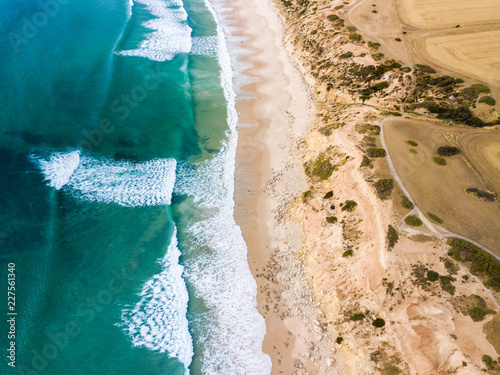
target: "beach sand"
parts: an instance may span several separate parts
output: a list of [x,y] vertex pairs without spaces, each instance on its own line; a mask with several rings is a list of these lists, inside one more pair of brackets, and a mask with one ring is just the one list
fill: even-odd
[[[258,285],[258,310],[266,319],[267,332],[263,345],[263,351],[270,355],[273,363],[273,374],[291,374],[301,368],[303,372],[311,365],[300,359],[299,354],[310,350],[316,341],[321,340],[321,334],[308,327],[319,312],[314,306],[305,306],[313,300],[308,296],[306,279],[273,269],[272,255],[280,254],[291,262],[296,261],[295,256],[301,248],[301,224],[287,221],[286,225],[278,225],[281,209],[284,202],[307,189],[306,178],[302,169],[298,144],[313,120],[313,102],[309,87],[286,49],[283,38],[283,26],[279,17],[267,0],[248,2],[234,0],[229,2],[241,32],[236,34],[249,38],[241,45],[255,52],[244,58],[245,62],[251,63],[253,67],[245,71],[245,75],[257,78],[258,82],[245,86],[244,90],[254,99],[240,100],[237,104],[241,124],[251,124],[240,129],[237,155],[235,200],[237,205],[235,215],[248,247],[249,265]],[[300,264],[287,266],[287,271],[300,272]],[[293,285],[283,286],[288,277],[293,277]],[[291,306],[288,302],[294,302],[298,307]]]

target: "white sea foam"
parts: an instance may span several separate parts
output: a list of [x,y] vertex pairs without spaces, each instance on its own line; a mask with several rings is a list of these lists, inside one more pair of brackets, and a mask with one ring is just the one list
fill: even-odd
[[144,23],[143,26],[152,31],[140,45],[138,49],[121,51],[119,53],[120,55],[145,57],[155,61],[164,61],[173,59],[177,53],[190,53],[192,45],[191,34],[192,30],[187,23],[187,14],[183,6],[183,2],[179,0],[135,0],[135,3],[143,4],[146,8],[155,18]]
[[213,15],[217,23],[218,62],[221,67],[220,79],[227,104],[228,141],[215,158],[193,166],[183,164],[178,167],[175,193],[190,195],[199,207],[206,208],[203,212],[206,217],[191,223],[187,229],[194,240],[189,244],[185,274],[194,287],[197,297],[201,298],[209,309],[208,318],[195,322],[200,344],[203,348],[202,373],[212,375],[265,375],[271,373],[271,362],[269,356],[262,352],[262,342],[266,331],[264,318],[258,313],[256,303],[257,285],[248,267],[247,248],[240,229],[236,224],[234,218],[234,178],[237,138],[236,128],[238,119],[235,107],[236,95],[233,86],[233,73],[225,36],[228,32],[210,2],[206,1],[206,5]]
[[218,40],[217,36],[202,36],[200,37],[194,37],[192,41],[192,47],[190,53],[194,55],[204,55],[216,57],[217,56]]
[[141,299],[133,308],[129,307],[122,310],[122,323],[118,325],[125,330],[131,339],[134,346],[142,346],[154,351],[167,352],[170,357],[177,357],[184,365],[186,374],[190,374],[188,369],[193,356],[193,345],[188,326],[187,315],[188,293],[182,277],[184,267],[179,264],[180,251],[177,246],[176,232],[174,232],[165,257],[161,261],[163,268],[161,273],[154,276],[145,283],[140,294]]
[[80,151],[71,151],[73,152],[51,154],[48,159],[39,159],[40,166],[44,173],[46,180],[50,186],[54,187],[58,190],[68,183],[70,178],[78,167],[80,163]]
[[82,154],[78,151],[70,152],[54,152],[47,157],[33,155],[33,159],[37,161],[44,175],[48,185],[61,189],[83,200],[107,203],[116,203],[123,206],[146,206],[169,205],[171,201],[172,193],[175,182],[176,161],[172,159],[157,159],[141,163],[134,163],[126,161],[117,161]]

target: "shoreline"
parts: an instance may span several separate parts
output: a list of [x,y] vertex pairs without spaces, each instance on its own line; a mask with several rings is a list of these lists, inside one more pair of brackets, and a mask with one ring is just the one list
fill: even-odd
[[[241,47],[253,52],[238,59],[239,63],[252,64],[240,74],[259,80],[241,87],[243,93],[250,93],[251,98],[239,99],[236,104],[240,123],[253,124],[238,128],[238,140],[235,180],[235,218],[242,231],[248,250],[248,263],[258,287],[257,308],[266,321],[266,333],[263,343],[263,351],[270,356],[273,365],[271,374],[291,374],[298,370],[307,371],[313,367],[329,367],[333,366],[331,339],[325,340],[324,331],[313,324],[320,313],[313,301],[312,293],[297,258],[302,246],[302,224],[289,219],[282,222],[279,218],[286,210],[284,206],[297,204],[292,199],[307,189],[307,180],[302,168],[301,154],[298,145],[314,122],[314,100],[304,77],[284,43],[284,25],[277,11],[268,0],[258,0],[250,5],[239,0],[232,0],[227,3],[236,22],[230,26],[238,29],[234,36],[246,38]],[[289,263],[289,267],[276,268],[276,256]],[[315,351],[304,361],[304,352]]]

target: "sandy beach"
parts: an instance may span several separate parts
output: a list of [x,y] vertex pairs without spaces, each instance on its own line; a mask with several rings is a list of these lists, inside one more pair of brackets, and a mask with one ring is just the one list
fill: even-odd
[[[249,265],[258,285],[258,310],[266,319],[267,332],[263,345],[263,351],[270,355],[273,363],[273,374],[291,374],[300,369],[307,372],[308,363],[299,355],[312,349],[318,355],[309,362],[324,362],[318,366],[332,366],[332,349],[323,336],[323,331],[310,325],[320,313],[314,304],[306,279],[301,273],[301,265],[297,258],[302,244],[302,226],[291,218],[283,220],[286,213],[285,205],[289,205],[291,199],[307,190],[306,177],[303,171],[298,145],[313,121],[314,109],[310,89],[292,57],[286,49],[283,36],[283,24],[268,0],[258,0],[251,3],[240,1],[230,1],[234,16],[239,21],[234,25],[241,29],[240,35],[249,38],[241,46],[255,51],[243,60],[253,66],[242,74],[257,78],[258,82],[243,87],[254,99],[238,101],[237,106],[241,124],[252,124],[239,129],[236,174],[236,219],[241,228],[248,247]],[[288,264],[278,272],[276,257],[280,257],[280,265]]]

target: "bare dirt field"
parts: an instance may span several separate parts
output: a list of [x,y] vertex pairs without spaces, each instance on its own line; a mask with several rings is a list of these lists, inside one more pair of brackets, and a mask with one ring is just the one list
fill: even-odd
[[[470,129],[440,125],[430,122],[402,119],[391,119],[384,124],[384,134],[389,153],[398,174],[415,203],[423,213],[429,212],[436,215],[444,221],[440,226],[451,232],[456,233],[476,241],[500,255],[500,205],[497,200],[491,201],[480,200],[466,193],[464,189],[473,188],[498,193],[500,168],[498,156],[500,152],[500,134],[496,130]],[[450,146],[448,139],[459,147],[461,154],[445,157],[446,165],[437,165],[432,158],[439,155],[435,152],[439,146]],[[406,142],[410,140],[416,142],[418,146],[411,146]],[[410,152],[410,148],[417,152]]]

